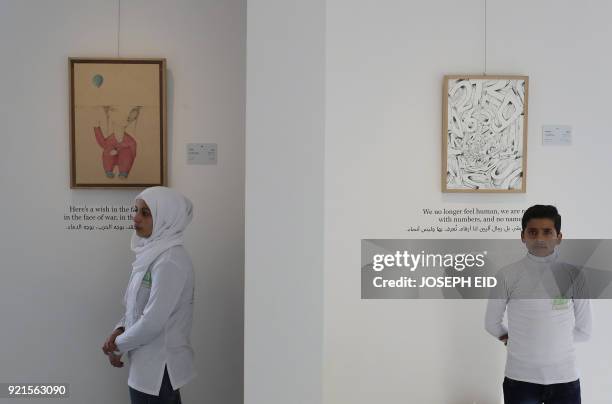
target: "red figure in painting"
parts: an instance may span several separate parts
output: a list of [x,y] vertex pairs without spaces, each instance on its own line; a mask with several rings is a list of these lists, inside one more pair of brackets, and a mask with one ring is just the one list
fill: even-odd
[[133,124],[135,132],[139,114],[142,106],[128,107],[128,108],[117,106],[103,106],[106,117],[107,127],[107,134],[112,127],[112,132],[109,136],[105,137],[99,123],[94,128],[94,133],[96,141],[103,150],[102,155],[102,165],[105,173],[108,178],[114,178],[115,174],[115,167],[118,166],[118,176],[121,180],[127,178],[134,163],[137,152],[137,143],[134,137],[127,133],[127,128]]
[[119,173],[119,178],[127,178],[134,162],[136,155],[137,145],[135,139],[127,133],[124,132],[122,141],[118,141],[114,133],[105,138],[100,127],[95,127],[94,130],[96,140],[99,146],[103,148],[102,159],[103,168],[108,178],[114,178],[114,167],[118,165]]

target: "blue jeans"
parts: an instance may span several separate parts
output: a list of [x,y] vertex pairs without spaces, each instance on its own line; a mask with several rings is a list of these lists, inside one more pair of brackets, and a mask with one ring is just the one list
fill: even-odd
[[581,404],[580,381],[576,380],[572,382],[547,385],[538,384],[514,380],[506,377],[503,382],[504,404]]
[[131,402],[133,404],[181,404],[181,399],[179,390],[173,390],[166,367],[164,374],[161,387],[159,392],[159,396],[154,396],[136,390],[130,387],[129,387]]

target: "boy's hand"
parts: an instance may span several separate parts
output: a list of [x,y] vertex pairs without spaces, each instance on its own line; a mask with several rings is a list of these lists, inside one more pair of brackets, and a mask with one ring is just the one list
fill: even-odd
[[509,334],[505,334],[499,337],[500,342],[501,340],[507,347],[508,335]]

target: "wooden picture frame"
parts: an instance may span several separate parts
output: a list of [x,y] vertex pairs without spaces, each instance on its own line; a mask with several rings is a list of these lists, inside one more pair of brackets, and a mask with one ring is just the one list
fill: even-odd
[[445,75],[443,89],[442,192],[515,193],[526,193],[528,106],[528,76],[512,75]]
[[167,129],[166,106],[166,59],[69,58],[70,130],[70,188],[142,188],[167,184]]

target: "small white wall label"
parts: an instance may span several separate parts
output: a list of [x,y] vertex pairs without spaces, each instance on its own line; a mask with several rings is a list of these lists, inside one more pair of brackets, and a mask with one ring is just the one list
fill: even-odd
[[217,164],[217,144],[209,143],[188,143],[187,146],[187,164],[194,165],[212,165]]
[[542,127],[542,145],[571,145],[572,141],[572,127],[567,125],[547,125]]

